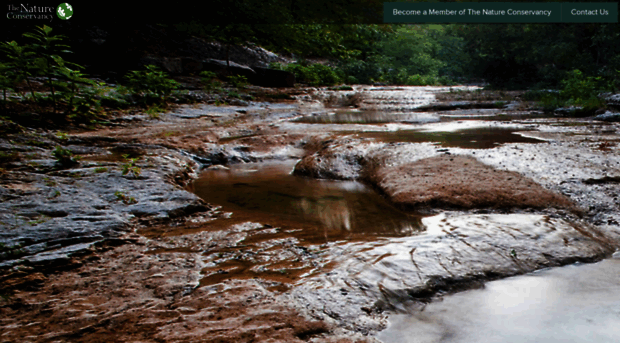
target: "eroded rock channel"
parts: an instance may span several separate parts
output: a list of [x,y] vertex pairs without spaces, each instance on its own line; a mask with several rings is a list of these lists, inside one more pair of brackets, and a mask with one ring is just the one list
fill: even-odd
[[[610,256],[618,247],[620,238],[618,124],[593,120],[546,117],[525,103],[504,101],[452,101],[457,96],[474,88],[406,87],[394,88],[358,86],[352,91],[306,90],[293,101],[217,107],[202,104],[177,108],[155,120],[140,115],[125,119],[129,124],[103,130],[70,133],[68,138],[39,136],[35,145],[27,140],[1,139],[2,149],[29,155],[29,159],[13,160],[2,179],[2,291],[7,294],[0,308],[1,341],[131,341],[210,342],[297,341],[370,342],[396,334],[377,336],[395,313],[414,313],[438,295],[478,287],[492,280],[576,262],[594,262]],[[56,169],[48,152],[59,143],[83,156],[78,167]],[[132,157],[140,175],[123,172]]]

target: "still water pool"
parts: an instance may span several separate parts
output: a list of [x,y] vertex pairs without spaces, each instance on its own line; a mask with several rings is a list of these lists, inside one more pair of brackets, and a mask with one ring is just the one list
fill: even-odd
[[207,170],[193,184],[193,191],[210,204],[221,205],[223,211],[233,212],[228,220],[219,220],[217,225],[230,225],[247,221],[258,222],[285,229],[299,229],[298,237],[308,242],[325,242],[345,239],[350,240],[366,240],[381,237],[398,237],[412,235],[422,229],[421,216],[405,213],[395,208],[373,190],[361,183],[354,181],[321,180],[291,175],[297,160],[288,160],[230,165],[229,169]]

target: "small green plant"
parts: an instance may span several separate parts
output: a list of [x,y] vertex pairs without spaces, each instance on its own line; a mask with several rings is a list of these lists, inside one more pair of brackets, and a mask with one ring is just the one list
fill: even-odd
[[126,175],[130,173],[132,174],[134,178],[138,178],[139,177],[141,173],[141,169],[137,166],[136,167],[136,163],[140,158],[141,157],[130,158],[130,154],[124,154],[123,157],[126,161],[122,166],[122,175]]
[[67,140],[68,138],[68,134],[60,131],[59,130],[56,134],[56,137],[59,139],[63,140]]
[[116,191],[114,194],[117,199],[118,200],[123,202],[124,204],[129,205],[137,203],[137,201],[134,197],[125,195],[122,191]]
[[59,74],[63,77],[66,82],[62,82],[58,83],[60,97],[64,100],[67,105],[67,109],[66,113],[73,118],[94,118],[102,111],[101,102],[98,98],[102,92],[101,88],[103,84],[95,82],[85,77],[86,75],[77,70],[72,70],[64,66],[59,69]]
[[62,193],[58,190],[54,190],[54,192],[47,198],[49,199],[53,199],[59,197],[61,194]]
[[97,173],[103,173],[108,171],[108,168],[104,167],[98,167],[94,169],[94,172]]
[[45,181],[45,185],[49,187],[53,187],[57,185],[57,183],[53,180],[48,177],[45,177],[43,180]]
[[228,91],[227,94],[228,97],[233,98],[241,99],[241,95],[238,92],[234,91]]
[[204,86],[204,90],[207,92],[221,92],[222,90],[222,82],[216,79],[217,75],[213,72],[209,71],[204,71],[200,73],[201,79],[202,82]]
[[149,107],[144,113],[149,115],[150,117],[154,119],[158,119],[160,116],[160,114],[165,112],[165,110],[164,108],[159,106],[160,105],[153,105]]
[[217,76],[217,74],[211,71],[203,71],[198,74],[202,77],[202,81],[204,82],[207,81],[211,81],[211,80],[216,78]]
[[63,148],[60,146],[56,146],[52,153],[52,156],[56,159],[58,164],[65,167],[72,166],[78,164],[78,160],[79,158],[73,154],[70,150]]
[[43,223],[49,220],[51,218],[46,216],[41,216],[41,217],[35,220],[32,220],[27,223],[31,226],[35,226],[39,224]]
[[241,75],[237,75],[235,76],[230,76],[228,77],[228,81],[235,87],[241,89],[242,89],[248,86],[248,81],[246,77]]
[[153,94],[160,102],[164,101],[169,97],[173,90],[178,88],[179,85],[175,80],[169,79],[167,74],[155,66],[153,65],[147,65],[143,71],[130,71],[125,77],[127,82],[126,86],[129,92],[135,95],[141,96],[146,103],[151,97]]
[[282,63],[276,62],[272,62],[269,64],[269,68],[271,69],[280,70],[284,70],[284,67]]

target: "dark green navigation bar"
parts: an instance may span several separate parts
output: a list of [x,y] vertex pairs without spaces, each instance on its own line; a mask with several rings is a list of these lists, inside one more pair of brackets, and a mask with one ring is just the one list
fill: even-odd
[[387,2],[384,5],[384,23],[391,23],[618,23],[618,3],[599,3],[595,2],[573,3],[541,3],[483,2],[451,3],[433,2],[435,3]]

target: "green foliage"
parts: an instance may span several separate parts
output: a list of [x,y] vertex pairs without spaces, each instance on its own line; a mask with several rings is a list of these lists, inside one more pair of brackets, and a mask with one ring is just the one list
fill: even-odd
[[154,97],[160,102],[164,101],[169,97],[173,90],[178,88],[179,84],[175,81],[167,77],[169,76],[154,65],[146,65],[146,70],[138,71],[129,71],[125,77],[127,82],[126,86],[130,93],[141,97],[146,102],[147,102]]
[[403,25],[392,27],[392,31],[382,36],[381,40],[374,43],[373,49],[365,52],[366,59],[352,58],[341,60],[338,65],[344,80],[348,83],[377,83],[424,85],[443,84],[453,84],[452,78],[462,76],[465,62],[460,62],[459,59],[467,61],[463,53],[459,53],[464,42],[462,38],[457,37],[450,25]]
[[598,94],[605,91],[613,90],[613,86],[608,83],[601,77],[586,76],[579,70],[574,70],[567,73],[565,78],[560,83],[562,87],[561,91],[539,90],[532,90],[525,93],[523,97],[525,100],[538,101],[546,111],[552,111],[558,108],[564,107],[575,106],[583,108],[580,112],[587,114],[594,110],[605,106],[604,101],[598,97]]
[[154,119],[158,119],[160,115],[160,114],[165,112],[165,109],[162,107],[156,104],[156,105],[149,106],[149,107],[144,113],[149,115],[150,117]]
[[[438,75],[440,68],[444,67],[446,63],[435,57],[438,53],[441,47],[438,39],[433,39],[432,30],[441,30],[441,26],[437,25],[430,26],[422,25],[416,25],[414,26],[404,26],[397,29],[396,34],[390,39],[380,42],[380,56],[379,61],[390,65],[391,68],[402,74],[413,75],[429,75],[434,76]],[[400,78],[406,78],[406,75]]]
[[566,99],[568,104],[571,105],[582,106],[586,108],[597,108],[603,106],[603,102],[598,97],[598,93],[604,90],[602,87],[602,77],[587,77],[579,70],[574,70],[569,72],[566,78],[561,81],[562,89],[559,94],[561,98]]
[[26,252],[22,249],[22,244],[20,243],[15,244],[10,246],[4,243],[0,243],[0,256],[6,259],[14,258],[18,256],[22,255]]
[[337,69],[318,63],[310,65],[307,65],[303,63],[292,63],[283,68],[285,70],[294,73],[297,82],[304,83],[314,86],[330,86],[342,82],[342,73]]
[[0,90],[2,90],[3,96],[3,101],[6,107],[7,97],[7,91],[12,89],[14,83],[11,76],[11,68],[10,64],[6,63],[1,63],[0,61]]
[[241,99],[241,95],[238,92],[234,91],[231,90],[226,93],[227,97]]
[[129,90],[125,86],[119,85],[118,86],[102,94],[100,102],[102,106],[117,109],[122,109],[129,108],[132,104],[128,98]]
[[407,85],[420,86],[433,85],[437,85],[438,83],[437,79],[433,76],[422,76],[418,74],[410,76],[409,76],[407,80]]
[[282,63],[276,62],[272,62],[269,64],[269,68],[271,69],[278,70],[284,70],[284,65]]
[[348,85],[341,85],[339,86],[332,87],[328,88],[331,90],[340,91],[352,91],[353,89],[354,88]]
[[56,159],[58,164],[64,167],[68,167],[71,166],[78,164],[78,157],[73,154],[70,150],[63,148],[60,146],[56,146],[52,153],[52,156]]
[[204,90],[207,92],[221,92],[222,90],[221,84],[222,85],[221,81],[220,81],[216,79],[217,75],[213,72],[209,71],[203,71],[200,73],[201,79],[201,80],[204,86]]
[[484,78],[496,87],[522,88],[535,86],[547,88],[563,87],[560,83],[571,70],[579,69],[587,76],[601,77],[609,82],[614,78],[615,70],[620,69],[620,27],[616,24],[581,24],[559,25],[533,24],[502,24],[482,25],[469,24],[458,27],[457,34],[467,42],[463,50],[471,57],[470,69],[472,76]]
[[86,75],[76,70],[72,70],[64,66],[59,68],[59,74],[64,78],[65,82],[58,82],[59,94],[60,98],[67,104],[67,113],[70,113],[70,117],[91,118],[95,118],[101,111],[101,102],[97,99],[101,93],[99,87],[103,86],[85,77]]
[[[17,92],[19,83],[25,80],[28,86],[32,99],[40,105],[52,104],[54,114],[61,104],[67,107],[65,114],[75,117],[91,117],[97,114],[100,109],[94,82],[86,78],[84,74],[79,71],[82,67],[74,63],[66,61],[60,54],[70,53],[67,45],[63,44],[64,36],[58,35],[52,35],[52,28],[45,26],[37,27],[33,31],[22,34],[30,41],[27,45],[21,46],[14,41],[0,43],[0,49],[3,59],[7,61],[0,64],[0,68],[3,72],[0,78],[0,86],[6,99],[6,92],[9,88]],[[45,76],[45,83],[51,94],[45,97],[37,97],[29,78],[33,76]]]
[[134,178],[138,178],[139,177],[141,173],[141,169],[137,166],[136,167],[136,163],[140,158],[141,157],[130,158],[130,154],[124,154],[123,157],[125,159],[125,163],[121,165],[122,169],[122,175],[126,175],[130,173],[132,174]]
[[229,75],[228,80],[234,87],[242,89],[246,87],[248,85],[248,81],[246,77],[241,75],[237,75],[235,76],[230,76]]
[[98,167],[94,169],[95,173],[103,173],[108,171],[109,170],[105,167]]
[[[4,65],[5,72],[4,77],[5,81],[11,88],[15,90],[17,86],[21,81],[26,80],[29,89],[33,100],[37,100],[32,85],[27,77],[32,76],[31,70],[33,69],[32,60],[35,53],[27,46],[20,46],[15,40],[10,42],[4,42],[0,43],[0,49],[3,59],[7,61]],[[7,88],[3,88],[3,92],[6,91]]]
[[134,197],[125,195],[122,191],[116,191],[114,194],[117,199],[118,200],[123,202],[124,204],[129,205],[137,203],[137,201]]
[[198,74],[202,77],[202,81],[211,81],[211,80],[216,78],[217,76],[217,74],[211,71],[203,71]]

